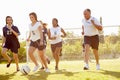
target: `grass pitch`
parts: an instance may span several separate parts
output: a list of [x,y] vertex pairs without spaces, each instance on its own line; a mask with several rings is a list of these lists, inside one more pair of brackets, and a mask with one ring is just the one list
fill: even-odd
[[[59,69],[60,70],[56,71],[54,69],[55,64],[53,60],[49,66],[48,64],[50,71],[50,73],[45,73],[47,72],[38,70],[37,72],[33,72],[31,71],[28,75],[24,75],[20,72],[14,72],[16,71],[15,64],[11,64],[10,68],[6,68],[6,64],[0,64],[0,80],[120,80],[120,59],[114,59],[110,60],[100,60],[101,70],[96,70],[96,68],[95,63],[90,63],[90,70],[86,71],[83,70],[83,68],[84,62],[82,61],[61,61],[60,64]],[[29,65],[31,69],[32,70],[34,66],[34,64],[33,63],[29,63]],[[20,63],[20,66],[24,65],[26,63]]]

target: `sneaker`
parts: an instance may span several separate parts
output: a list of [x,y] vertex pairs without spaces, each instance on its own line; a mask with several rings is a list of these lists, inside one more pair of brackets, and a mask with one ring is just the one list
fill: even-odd
[[98,63],[96,66],[96,70],[100,70],[100,65]]
[[9,63],[8,63],[6,67],[8,67],[6,68],[10,67],[11,62],[12,64],[12,58]]
[[89,66],[90,65],[86,64],[83,69],[85,70],[89,70]]
[[48,68],[44,71],[48,73],[50,72]]
[[40,66],[38,65],[34,67],[33,72],[37,71]]

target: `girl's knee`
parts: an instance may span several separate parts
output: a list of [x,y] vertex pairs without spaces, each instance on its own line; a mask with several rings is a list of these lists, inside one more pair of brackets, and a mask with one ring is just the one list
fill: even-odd
[[6,50],[4,48],[1,52],[2,55],[6,54]]
[[39,54],[41,58],[45,57],[44,54]]
[[14,59],[18,59],[18,54],[15,54],[13,55]]

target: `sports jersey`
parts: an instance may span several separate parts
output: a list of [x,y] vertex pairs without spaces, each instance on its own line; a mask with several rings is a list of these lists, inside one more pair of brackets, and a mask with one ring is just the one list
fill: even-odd
[[57,26],[59,27],[54,27],[50,28],[51,37],[56,37],[56,39],[54,40],[50,40],[51,45],[52,44],[55,44],[61,42],[62,42],[61,35],[61,27]]
[[39,22],[37,22],[32,26],[30,23],[29,28],[31,35],[30,40],[35,41],[39,40],[40,38],[40,32],[38,28],[40,27],[41,23]]
[[84,35],[86,36],[90,36],[99,35],[99,32],[97,28],[96,30],[96,27],[92,24],[91,20],[94,20],[95,24],[100,25],[101,25],[99,21],[94,17],[90,17],[90,19],[89,20],[83,19],[82,21],[84,29]]
[[[13,52],[17,53],[18,52],[17,49],[21,47],[20,46],[18,39],[13,33],[13,32],[10,31],[10,29],[8,29],[7,24],[4,28],[3,26],[3,35],[6,39],[4,46],[5,48],[12,49],[12,53]],[[19,34],[20,34],[20,33],[17,27],[13,25],[12,26],[11,28],[16,32]]]

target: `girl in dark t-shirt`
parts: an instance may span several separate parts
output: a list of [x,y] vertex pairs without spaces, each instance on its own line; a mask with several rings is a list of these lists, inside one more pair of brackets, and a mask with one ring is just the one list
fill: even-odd
[[11,50],[13,54],[13,58],[15,59],[16,65],[16,70],[19,71],[19,67],[18,62],[19,62],[18,55],[18,48],[20,48],[20,43],[19,45],[18,37],[20,34],[20,33],[17,27],[13,25],[13,21],[11,16],[7,16],[6,19],[6,24],[4,28],[3,26],[3,40],[2,45],[3,49],[2,47],[2,52],[1,53],[3,57],[7,60],[8,60],[7,69],[9,67],[12,61],[12,58],[11,58],[5,53],[9,50]]
[[[44,52],[45,58],[48,64],[50,64],[50,60],[46,54],[45,53],[46,51],[47,41],[46,37],[48,36],[47,25],[47,23],[42,23],[44,22],[40,21],[42,24],[43,28],[42,32],[43,31],[44,44],[45,47]],[[42,67],[40,68],[41,70],[45,69],[44,66],[44,65],[41,60],[41,63]]]

